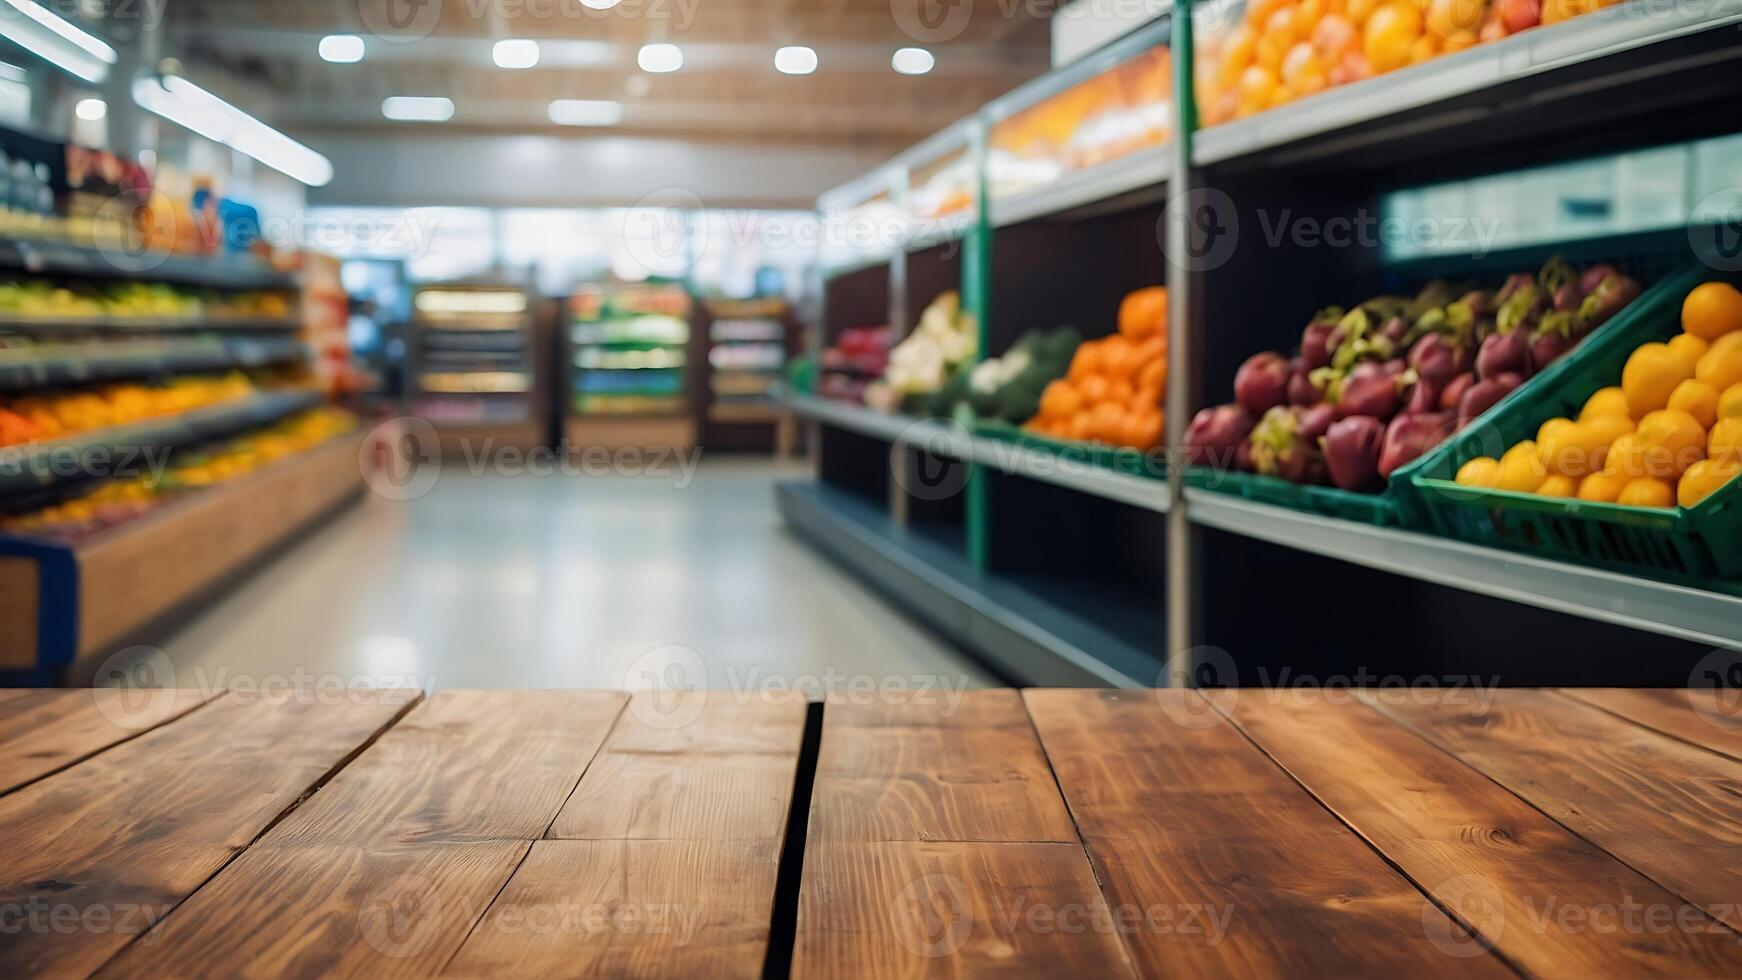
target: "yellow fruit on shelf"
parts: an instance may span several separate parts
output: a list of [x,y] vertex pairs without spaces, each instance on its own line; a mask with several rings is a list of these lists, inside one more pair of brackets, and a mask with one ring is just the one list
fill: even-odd
[[1683,333],[1671,338],[1667,343],[1670,349],[1682,357],[1685,362],[1691,366],[1696,366],[1701,358],[1709,351],[1711,346],[1709,342],[1691,334]]
[[1711,341],[1729,333],[1742,331],[1742,292],[1727,283],[1709,282],[1696,287],[1684,300],[1682,315],[1683,328],[1689,334]]
[[1667,508],[1675,505],[1676,491],[1674,487],[1669,481],[1652,477],[1641,477],[1629,481],[1621,491],[1616,502],[1628,506],[1655,508]]
[[1648,414],[1666,407],[1669,397],[1680,383],[1695,376],[1695,367],[1667,344],[1654,342],[1641,345],[1629,358],[1623,370],[1622,386],[1628,406],[1630,416],[1641,420]]
[[1467,462],[1460,467],[1455,477],[1455,481],[1458,485],[1492,489],[1498,486],[1500,475],[1500,462],[1492,457],[1478,457]]
[[1703,428],[1709,428],[1717,421],[1720,396],[1719,390],[1706,382],[1695,379],[1691,379],[1681,383],[1672,393],[1667,405],[1667,409],[1683,411],[1694,417]]
[[1497,489],[1528,493],[1534,493],[1549,474],[1541,459],[1535,441],[1527,440],[1509,449],[1500,459]]
[[1722,392],[1719,399],[1718,414],[1719,418],[1742,417],[1742,383],[1738,383],[1727,388]]
[[1726,334],[1710,345],[1710,349],[1698,360],[1694,374],[1696,378],[1709,384],[1721,391],[1742,382],[1742,332]]
[[1629,406],[1625,391],[1620,387],[1605,387],[1594,394],[1587,401],[1580,412],[1579,421],[1583,422],[1600,415],[1615,415],[1631,418]]
[[1574,477],[1560,474],[1551,474],[1537,488],[1536,493],[1540,496],[1562,498],[1571,498],[1577,493],[1578,482]]
[[1707,453],[1709,458],[1727,461],[1742,461],[1742,417],[1721,418],[1708,434]]
[[1684,508],[1695,506],[1708,496],[1728,483],[1742,472],[1742,460],[1722,459],[1707,459],[1696,463],[1688,469],[1679,482],[1677,492],[1677,502]]
[[1589,474],[1580,483],[1577,494],[1578,499],[1593,502],[1613,503],[1617,501],[1621,492],[1630,481],[1630,477],[1604,472]]
[[1664,409],[1649,414],[1642,419],[1633,435],[1634,445],[1642,458],[1646,475],[1665,480],[1678,479],[1693,463],[1707,456],[1707,431],[1696,418],[1684,411]]
[[1374,73],[1383,73],[1410,65],[1416,42],[1422,35],[1424,27],[1422,10],[1417,6],[1405,0],[1395,0],[1378,8],[1366,22],[1363,37],[1363,51]]

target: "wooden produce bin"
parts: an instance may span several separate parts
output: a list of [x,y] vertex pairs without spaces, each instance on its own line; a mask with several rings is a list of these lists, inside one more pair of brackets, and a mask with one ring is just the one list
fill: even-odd
[[353,433],[233,481],[200,490],[144,516],[70,545],[25,538],[0,537],[0,671],[46,675],[122,646],[162,620],[186,608],[313,523],[358,498],[364,486],[358,453],[365,436]]

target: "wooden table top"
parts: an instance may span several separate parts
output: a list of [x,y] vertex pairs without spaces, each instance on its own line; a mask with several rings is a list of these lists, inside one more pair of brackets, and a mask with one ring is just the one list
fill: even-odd
[[0,691],[0,976],[654,976],[759,977],[1742,976],[1742,708],[1710,693],[1619,690],[1349,693],[1302,689],[1203,692],[1009,691],[838,697],[822,705],[758,693],[480,692],[244,692]]

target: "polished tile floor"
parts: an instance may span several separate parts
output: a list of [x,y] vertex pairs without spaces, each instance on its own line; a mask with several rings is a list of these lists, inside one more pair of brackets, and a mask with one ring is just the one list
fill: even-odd
[[428,494],[403,504],[370,494],[163,640],[160,654],[136,651],[162,664],[165,654],[179,686],[299,682],[394,683],[408,678],[426,687],[643,687],[662,683],[723,689],[838,688],[851,684],[986,686],[996,680],[786,532],[773,504],[775,479],[796,474],[761,460],[714,460],[703,463],[687,483],[679,476],[475,476],[450,466]]

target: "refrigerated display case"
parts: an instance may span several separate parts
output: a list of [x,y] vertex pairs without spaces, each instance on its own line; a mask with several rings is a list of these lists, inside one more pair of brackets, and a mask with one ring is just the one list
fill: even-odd
[[693,446],[697,441],[695,383],[698,367],[695,348],[707,338],[697,321],[704,314],[682,285],[656,283],[637,285],[591,285],[580,288],[570,300],[566,328],[565,438],[571,446],[672,448]]
[[456,452],[469,440],[494,439],[494,445],[531,448],[543,443],[545,431],[539,396],[539,355],[529,292],[522,287],[502,284],[452,283],[423,286],[413,296],[413,318],[407,346],[409,412],[433,424],[446,452]]

